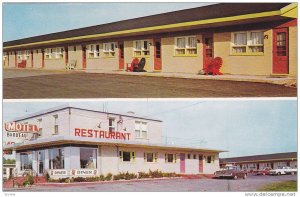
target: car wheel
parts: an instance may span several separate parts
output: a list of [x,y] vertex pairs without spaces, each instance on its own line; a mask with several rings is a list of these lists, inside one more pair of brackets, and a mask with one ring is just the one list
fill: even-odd
[[246,179],[247,178],[247,174],[244,174],[243,179]]
[[280,171],[279,173],[278,171],[277,175],[281,175]]
[[233,178],[236,180],[237,178],[238,180],[238,176],[236,174]]

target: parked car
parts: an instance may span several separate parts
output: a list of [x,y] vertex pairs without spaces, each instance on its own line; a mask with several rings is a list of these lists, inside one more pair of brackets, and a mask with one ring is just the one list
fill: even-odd
[[270,169],[270,174],[273,175],[279,175],[292,174],[292,175],[297,173],[297,169],[296,169],[289,167],[278,167],[277,169],[271,170]]
[[222,170],[216,171],[214,174],[215,178],[231,178],[236,179],[241,178],[246,179],[247,177],[247,172],[243,170],[241,170],[239,166],[227,166]]
[[253,173],[256,175],[269,175],[270,174],[270,170],[273,170],[271,168],[267,167],[263,169],[255,170]]

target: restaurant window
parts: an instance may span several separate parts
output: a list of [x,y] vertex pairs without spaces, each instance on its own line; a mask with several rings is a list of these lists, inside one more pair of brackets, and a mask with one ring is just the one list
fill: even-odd
[[36,51],[37,55],[39,52],[38,48]]
[[176,154],[165,154],[165,162],[168,163],[176,163],[177,157],[176,159]]
[[191,157],[191,155],[189,154],[187,154],[187,159],[190,159]]
[[51,59],[52,57],[52,49],[50,48],[46,48],[45,53],[45,58],[47,59]]
[[109,118],[109,130],[110,132],[114,132],[115,130],[115,118]]
[[197,41],[196,36],[187,36],[183,37],[176,37],[175,40],[175,55],[196,55],[197,53]]
[[43,131],[42,126],[42,119],[41,118],[37,120],[39,132],[38,130],[38,137],[41,137],[42,135],[42,129]]
[[23,58],[23,51],[17,51],[17,58],[18,60],[22,60]]
[[263,53],[264,51],[264,35],[263,31],[247,31],[243,32],[236,32],[232,33],[232,52],[233,54],[258,53]]
[[104,57],[114,57],[115,55],[115,43],[111,42],[113,43],[104,43],[103,46],[103,53]]
[[197,157],[195,153],[193,156],[193,159],[197,159]]
[[212,163],[212,156],[207,156],[207,163]]
[[151,163],[156,162],[157,162],[157,153],[153,153],[145,152],[144,155],[144,161],[147,162]]
[[20,153],[20,167],[21,171],[24,170],[32,170],[32,152],[27,152],[29,153],[25,152],[27,153]]
[[49,169],[64,169],[64,149],[62,148],[56,148],[54,149],[50,149],[49,152]]
[[95,45],[96,44],[90,44],[92,45],[88,45],[88,57],[91,58],[98,58],[100,54],[100,48],[99,44]]
[[80,168],[87,169],[93,169],[97,168],[97,149],[89,148],[80,148]]
[[25,50],[24,59],[27,60],[28,60],[30,55],[30,51],[29,50]]
[[134,55],[135,57],[148,56],[150,55],[149,45],[149,41],[145,40],[135,40],[137,41],[133,41],[133,49]]
[[139,121],[135,121],[135,134],[136,138],[140,138],[147,139],[147,123],[145,122]]
[[73,51],[76,52],[76,46],[74,46]]
[[119,151],[119,156],[121,161],[126,162],[131,162],[135,161],[135,152],[125,151]]
[[59,132],[59,131],[58,128],[59,130],[58,125],[58,115],[53,115],[54,121],[54,133],[56,136]]
[[63,57],[63,48],[61,47],[57,48],[56,49],[56,59],[62,59]]

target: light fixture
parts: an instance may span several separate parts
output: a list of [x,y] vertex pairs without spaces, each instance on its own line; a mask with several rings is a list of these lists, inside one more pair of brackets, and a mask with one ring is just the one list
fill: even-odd
[[152,46],[152,44],[153,43],[149,42],[149,46]]
[[197,39],[197,43],[200,43],[200,39]]

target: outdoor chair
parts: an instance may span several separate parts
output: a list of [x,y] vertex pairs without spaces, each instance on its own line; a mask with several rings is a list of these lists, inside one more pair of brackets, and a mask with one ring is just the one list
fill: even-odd
[[133,72],[146,72],[146,70],[144,70],[145,65],[146,63],[146,59],[145,58],[141,58],[140,62],[138,64],[138,68],[137,66],[136,71]]
[[68,70],[72,70],[76,68],[76,65],[77,61],[75,60],[71,60],[70,63],[67,64],[66,69]]
[[131,63],[127,63],[126,66],[126,71],[129,72],[133,72],[134,71],[136,67],[138,67],[139,62],[138,58],[134,58]]
[[18,68],[26,68],[26,60],[22,60],[19,64],[18,62]]

